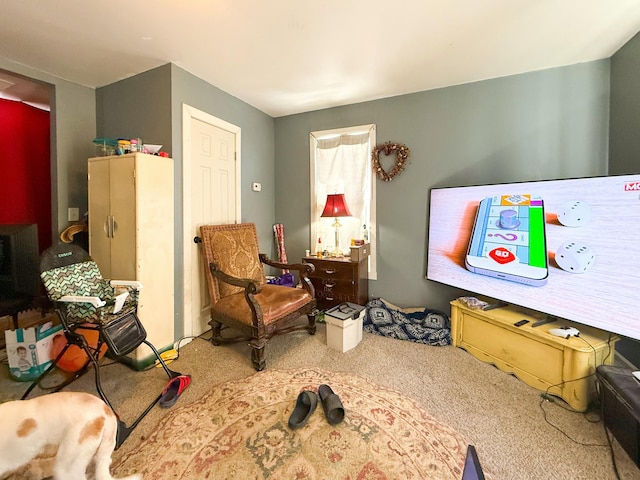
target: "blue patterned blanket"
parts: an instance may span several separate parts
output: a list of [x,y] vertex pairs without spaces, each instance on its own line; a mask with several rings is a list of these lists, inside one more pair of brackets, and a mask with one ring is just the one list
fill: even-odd
[[400,310],[390,308],[381,299],[375,299],[367,302],[363,326],[363,331],[389,337],[435,346],[451,345],[450,321],[448,315],[441,311],[427,309],[412,313],[406,313]]

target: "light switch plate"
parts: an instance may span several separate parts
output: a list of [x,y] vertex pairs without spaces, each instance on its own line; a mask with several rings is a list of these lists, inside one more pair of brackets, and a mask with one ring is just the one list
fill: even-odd
[[79,208],[75,208],[71,207],[72,208],[68,208],[68,221],[79,221]]

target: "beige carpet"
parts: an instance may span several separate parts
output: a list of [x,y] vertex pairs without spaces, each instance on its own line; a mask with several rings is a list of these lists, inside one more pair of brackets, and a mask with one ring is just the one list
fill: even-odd
[[[460,435],[428,414],[425,409],[409,398],[396,391],[379,386],[359,376],[314,368],[293,370],[268,370],[239,381],[228,382],[215,387],[197,401],[178,407],[165,417],[144,442],[120,458],[114,466],[114,472],[119,475],[141,472],[149,479],[299,479],[460,479],[467,443]],[[306,426],[296,430],[288,429],[287,422],[300,390],[316,390],[323,383],[329,384],[340,397],[346,411],[345,420],[334,427],[327,422],[320,403]]]
[[[325,371],[360,376],[384,388],[398,391],[415,402],[440,422],[451,427],[476,447],[484,469],[496,480],[584,479],[603,480],[615,479],[611,456],[597,412],[578,414],[567,410],[562,402],[542,402],[539,392],[518,379],[476,359],[462,349],[451,347],[430,347],[406,341],[396,340],[365,333],[360,344],[346,354],[327,348],[325,325],[320,324],[316,335],[310,336],[303,332],[273,338],[266,350],[267,372],[278,370],[321,369]],[[192,375],[192,383],[175,406],[169,409],[154,408],[113,456],[114,463],[126,468],[122,461],[131,452],[141,447],[169,414],[204,397],[227,382],[249,379],[257,375],[249,360],[250,348],[244,344],[214,347],[207,340],[209,333],[182,347],[179,359],[171,364],[172,368]],[[122,365],[116,364],[101,369],[104,389],[125,421],[130,422],[160,391],[168,379],[159,368],[137,373]],[[0,368],[0,401],[19,398],[26,388],[26,384],[10,380],[6,364]],[[621,479],[640,480],[640,470],[615,441],[614,452]],[[95,392],[93,375],[89,373],[66,389]],[[315,412],[314,421],[322,419],[322,412]],[[344,480],[338,476],[327,480]]]

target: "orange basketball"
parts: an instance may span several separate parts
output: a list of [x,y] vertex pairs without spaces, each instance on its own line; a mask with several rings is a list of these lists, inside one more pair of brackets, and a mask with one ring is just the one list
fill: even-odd
[[[56,365],[61,369],[68,372],[77,372],[86,364],[89,359],[85,351],[77,345],[71,345],[59,360]],[[85,337],[89,346],[94,349],[97,348],[99,334],[98,330],[78,329],[77,332]],[[52,360],[57,357],[66,345],[66,339],[64,334],[58,334],[53,338],[52,353]],[[103,344],[99,353],[99,359],[106,353],[107,345]]]

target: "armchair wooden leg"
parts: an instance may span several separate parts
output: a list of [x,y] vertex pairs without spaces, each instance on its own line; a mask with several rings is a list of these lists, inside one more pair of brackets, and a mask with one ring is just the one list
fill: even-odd
[[264,340],[256,339],[250,342],[251,350],[251,360],[254,367],[257,371],[262,371],[266,367],[265,354],[265,347],[266,343]]
[[316,312],[313,312],[307,315],[308,321],[308,326],[307,328],[309,335],[314,335],[316,332]]
[[218,322],[210,319],[209,324],[212,328],[212,335],[211,340],[210,340],[213,345],[218,346],[220,343],[221,331],[221,327],[222,325]]

